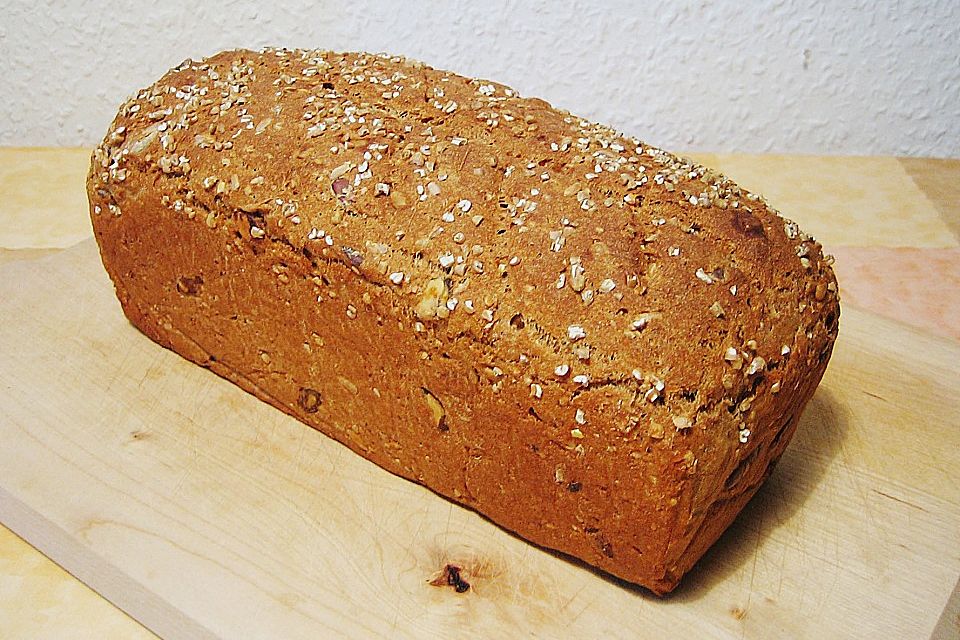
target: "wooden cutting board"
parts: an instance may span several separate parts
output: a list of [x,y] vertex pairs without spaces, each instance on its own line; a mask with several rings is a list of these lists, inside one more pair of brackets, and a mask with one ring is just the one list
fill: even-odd
[[[673,596],[662,600],[525,543],[482,518],[376,467],[332,441],[141,336],[123,317],[91,240],[59,254],[0,265],[7,296],[0,304],[0,521],[157,633],[170,637],[572,637],[918,637],[957,632],[956,610],[941,615],[960,574],[960,416],[956,396],[960,370],[960,346],[845,307],[834,359],[791,445],[769,482]],[[460,566],[471,588],[464,593],[430,583],[448,563]]]

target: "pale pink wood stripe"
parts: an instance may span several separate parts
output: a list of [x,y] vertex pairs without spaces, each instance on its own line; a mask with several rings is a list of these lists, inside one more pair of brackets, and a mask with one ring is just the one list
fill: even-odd
[[940,335],[960,340],[960,249],[954,248],[941,249],[904,247],[831,247],[836,259],[835,269],[841,291],[841,304],[850,304]]

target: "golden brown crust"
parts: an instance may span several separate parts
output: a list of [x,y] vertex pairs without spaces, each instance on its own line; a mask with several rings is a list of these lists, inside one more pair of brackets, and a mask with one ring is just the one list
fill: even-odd
[[126,103],[93,158],[88,185],[94,230],[125,313],[146,334],[342,442],[383,467],[477,510],[508,529],[660,593],[669,591],[732,520],[782,452],[830,357],[839,313],[834,276],[818,245],[770,208],[720,175],[494,83],[469,79],[400,58],[324,51],[228,51],[198,63],[187,61]]

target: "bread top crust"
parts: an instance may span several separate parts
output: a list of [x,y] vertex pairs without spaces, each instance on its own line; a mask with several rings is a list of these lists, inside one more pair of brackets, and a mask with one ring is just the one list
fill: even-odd
[[[831,261],[816,242],[754,195],[713,171],[494,83],[460,76],[399,57],[354,53],[271,50],[228,51],[199,62],[187,61],[126,102],[94,156],[89,183],[95,215],[123,215],[123,205],[141,189],[162,189],[164,202],[188,224],[233,227],[253,242],[282,242],[311,257],[344,263],[369,284],[393,291],[409,311],[411,332],[429,358],[454,340],[476,344],[491,386],[521,385],[568,423],[570,447],[635,438],[637,431],[676,450],[702,451],[708,442],[724,441],[723,452],[750,442],[753,398],[780,392],[780,382],[817,368],[835,339],[839,308]],[[728,407],[732,429],[707,419],[720,406]],[[695,443],[673,446],[674,439],[693,436]],[[359,300],[352,313],[365,313]]]

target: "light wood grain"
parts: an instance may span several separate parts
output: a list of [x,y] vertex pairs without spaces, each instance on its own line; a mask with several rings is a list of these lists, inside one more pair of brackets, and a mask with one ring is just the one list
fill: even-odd
[[[536,548],[418,486],[389,475],[332,441],[142,337],[124,320],[90,242],[35,262],[19,261],[0,266],[11,293],[0,303],[2,317],[29,317],[33,322],[0,324],[0,383],[7,398],[0,408],[0,520],[153,630],[166,637],[397,637],[537,635],[543,637],[771,637],[930,637],[960,573],[960,440],[955,384],[960,375],[960,347],[852,309],[845,309],[835,358],[790,448],[768,484],[674,596],[662,601]],[[472,588],[464,594],[428,583],[448,561],[461,565]]]
[[955,238],[960,238],[960,158],[950,159],[915,158],[899,158],[898,161],[917,186],[937,209],[942,219],[951,229]]
[[155,636],[70,575],[4,527],[0,527],[0,638],[15,639],[69,638],[73,640],[147,640]]
[[87,212],[85,181],[91,150],[74,148],[0,148],[0,208],[0,247],[8,249],[48,248],[67,248],[92,235],[92,229]]

